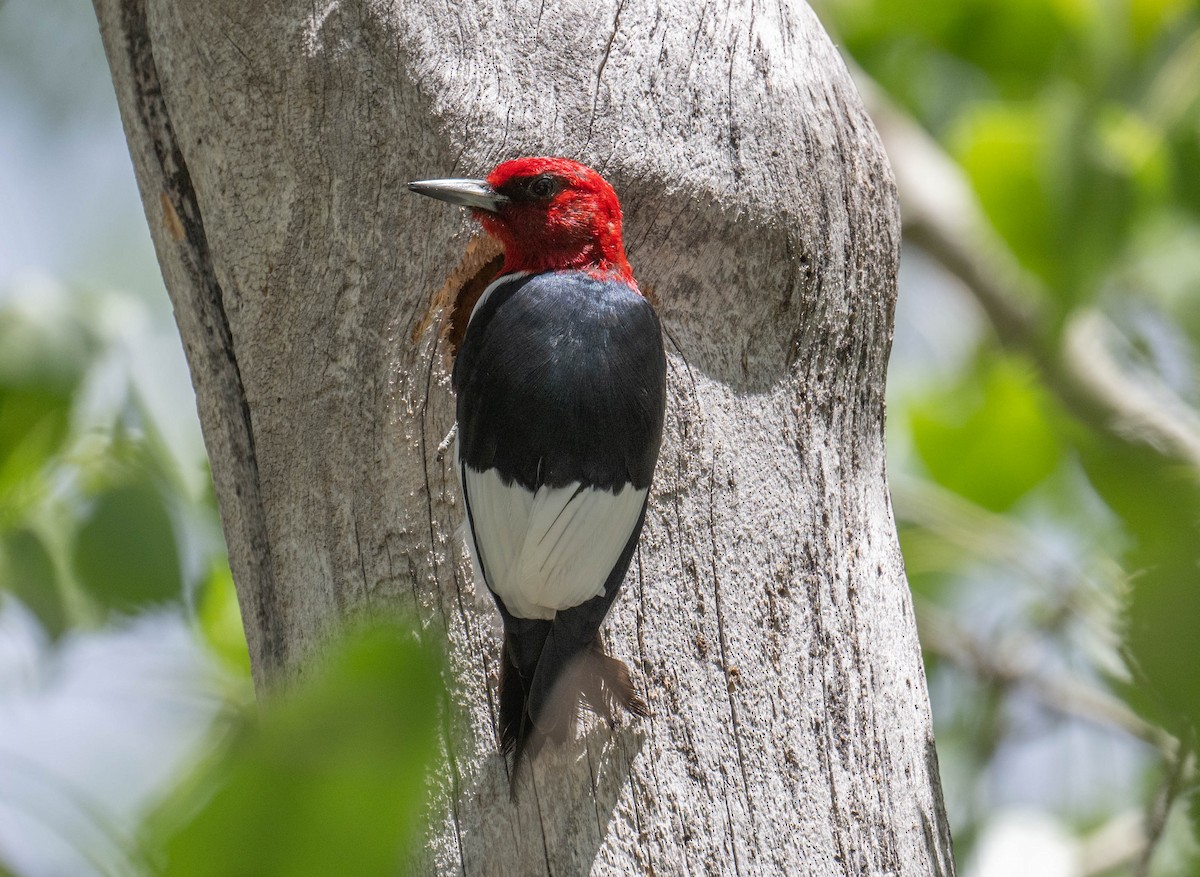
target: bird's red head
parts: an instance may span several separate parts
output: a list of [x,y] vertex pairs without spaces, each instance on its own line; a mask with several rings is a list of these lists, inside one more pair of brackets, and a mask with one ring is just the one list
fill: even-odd
[[412,190],[471,208],[486,230],[503,245],[505,257],[502,273],[575,269],[620,279],[635,286],[623,246],[621,209],[615,191],[595,170],[567,158],[529,157],[504,162],[491,171],[486,180],[432,180],[410,183]]
[[500,164],[487,176],[487,182],[502,199],[494,212],[479,210],[475,212],[486,230],[501,242],[505,251],[504,271],[540,271],[573,268],[617,275],[632,282],[632,273],[625,254],[622,238],[622,213],[615,191],[596,171],[573,160],[562,158],[521,158]]

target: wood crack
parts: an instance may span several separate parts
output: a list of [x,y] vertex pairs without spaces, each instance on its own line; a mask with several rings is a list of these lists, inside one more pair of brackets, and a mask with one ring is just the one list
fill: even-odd
[[192,375],[214,374],[218,387],[207,394],[209,403],[225,407],[214,423],[224,433],[220,437],[206,436],[208,442],[223,439],[229,443],[233,458],[241,463],[234,492],[239,504],[235,518],[244,531],[246,546],[238,572],[239,597],[243,606],[253,612],[258,622],[246,625],[247,631],[261,634],[250,641],[256,657],[251,666],[262,673],[255,679],[260,688],[287,667],[288,649],[284,628],[285,613],[275,579],[275,567],[263,503],[252,417],[236,352],[223,289],[217,278],[195,188],[172,123],[154,56],[145,0],[125,0],[120,5],[120,25],[131,70],[131,86],[138,122],[152,149],[163,182],[162,203],[174,212],[168,222],[183,235],[173,234],[175,252],[186,275],[191,297],[181,301],[177,293],[174,306],[193,315],[206,331],[208,343],[203,349],[185,346],[190,361],[199,356],[212,357],[202,368],[192,363]]
[[609,59],[616,36],[619,31],[621,14],[624,8],[625,0],[619,0],[614,18],[613,26],[608,38],[597,70],[595,87],[593,95],[592,110],[588,128],[588,134],[585,143],[590,143],[594,131],[594,127],[598,112],[599,91],[601,87],[604,71]]
[[[727,652],[727,637],[724,624],[719,574],[717,560],[715,514],[715,488],[716,482],[717,448],[714,443],[711,460],[708,519],[710,542],[710,560],[713,579],[714,609],[718,631],[718,646],[721,665],[725,681],[732,733],[738,758],[743,795],[753,834],[757,835],[756,819],[745,760],[743,745]],[[731,840],[736,854],[736,838],[731,835]]]

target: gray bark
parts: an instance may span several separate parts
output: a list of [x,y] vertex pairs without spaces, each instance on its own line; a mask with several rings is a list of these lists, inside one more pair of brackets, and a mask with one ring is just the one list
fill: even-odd
[[[840,59],[807,6],[733,1],[724,6],[666,1],[410,4],[348,0],[273,3],[95,0],[145,207],[192,371],[258,688],[300,670],[339,618],[385,605],[413,608],[430,634],[446,638],[455,677],[445,793],[422,874],[953,874],[922,665],[884,474],[884,381],[895,291],[900,228],[891,171]],[[602,170],[623,198],[629,255],[641,283],[655,294],[668,338],[670,399],[665,441],[642,544],[608,626],[609,648],[635,669],[654,716],[612,731],[589,721],[577,742],[543,756],[515,806],[494,741],[492,695],[498,650],[494,610],[477,592],[456,533],[462,511],[450,463],[435,452],[454,419],[445,342],[439,334],[447,288],[474,230],[459,212],[406,193],[409,178],[481,174],[500,160],[523,154],[570,154]]]

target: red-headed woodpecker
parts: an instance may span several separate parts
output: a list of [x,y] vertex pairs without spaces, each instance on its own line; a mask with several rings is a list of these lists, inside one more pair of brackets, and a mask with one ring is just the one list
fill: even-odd
[[523,752],[535,752],[546,739],[563,740],[574,728],[581,701],[611,722],[618,707],[640,716],[647,713],[623,663],[605,654],[599,629],[623,582],[643,524],[649,488],[660,447],[665,407],[665,358],[658,318],[636,285],[622,243],[620,206],[612,187],[593,169],[563,158],[523,158],[499,164],[485,180],[453,179],[412,182],[414,192],[466,207],[504,247],[503,268],[475,305],[454,365],[452,382],[457,395],[457,467],[466,504],[468,543],[477,578],[489,587],[503,620],[499,729],[501,752],[513,754],[514,783]]

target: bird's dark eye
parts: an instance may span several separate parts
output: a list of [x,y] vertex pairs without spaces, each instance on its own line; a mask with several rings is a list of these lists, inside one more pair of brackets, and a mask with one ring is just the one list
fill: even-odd
[[548,199],[556,193],[557,189],[557,184],[555,178],[548,174],[543,174],[532,179],[527,186],[527,190],[530,196],[536,199],[541,200]]

